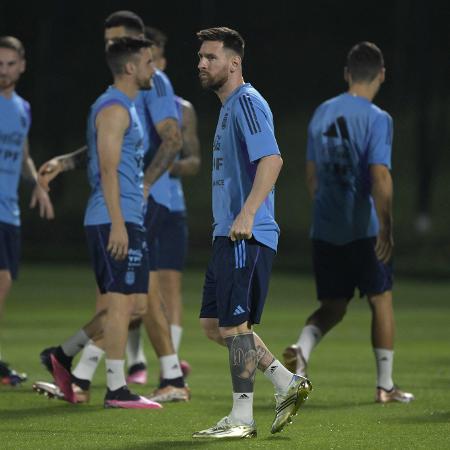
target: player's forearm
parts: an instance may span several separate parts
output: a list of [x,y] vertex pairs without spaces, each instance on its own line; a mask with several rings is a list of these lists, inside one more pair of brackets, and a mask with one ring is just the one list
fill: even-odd
[[101,181],[102,189],[105,200],[106,205],[109,213],[112,224],[123,224],[124,220],[121,209],[120,202],[120,188],[118,176],[117,172],[117,168],[101,167]]
[[393,186],[392,179],[389,174],[387,175],[372,181],[372,190],[371,192],[373,199],[380,226],[386,229],[392,229],[393,223],[392,207],[393,201]]
[[182,145],[181,138],[178,136],[171,136],[171,137],[163,140],[160,145],[151,163],[148,167],[144,175],[144,183],[147,185],[153,185],[156,180],[168,169],[175,159],[180,150]]
[[193,155],[174,162],[172,166],[170,171],[171,175],[178,176],[192,176],[196,175],[199,171],[201,165],[201,161],[200,157]]
[[81,147],[73,152],[59,156],[57,159],[60,163],[63,171],[68,171],[80,168],[86,168],[88,159],[87,152],[87,145]]
[[22,167],[22,175],[24,179],[34,184],[37,183],[37,172],[33,161],[31,157],[30,158],[29,156],[24,159]]
[[247,210],[249,213],[254,215],[275,185],[283,164],[283,161],[281,157],[277,155],[273,155],[262,158],[259,162],[251,191],[244,204],[243,209]]

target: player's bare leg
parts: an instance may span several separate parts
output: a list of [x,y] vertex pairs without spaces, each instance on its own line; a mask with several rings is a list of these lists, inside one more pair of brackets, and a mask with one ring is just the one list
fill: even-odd
[[375,356],[377,369],[377,388],[375,398],[377,402],[384,403],[395,401],[407,403],[415,399],[411,393],[404,392],[398,389],[394,384],[392,375],[393,368],[395,325],[391,291],[387,291],[381,294],[373,295],[368,295],[368,302],[372,312],[371,335],[371,341]]
[[[0,384],[8,384],[6,385],[16,386],[28,379],[25,373],[19,373],[9,367],[8,364],[2,361],[1,344],[1,334],[0,337]],[[0,270],[0,332],[1,330],[1,322],[3,315],[3,311],[6,298],[10,291],[12,284],[12,279],[11,274],[9,270]]]
[[149,290],[147,298],[147,312],[143,318],[143,322],[152,345],[160,361],[161,377],[159,388],[149,395],[150,399],[160,402],[173,401],[184,401],[189,400],[190,396],[188,388],[185,385],[178,357],[173,347],[171,337],[169,324],[163,302],[160,292],[157,272],[150,272],[149,286]]
[[[158,275],[160,286],[160,290],[166,307],[166,311],[170,326],[171,336],[175,352],[179,353],[183,330],[182,325],[183,306],[182,303],[182,271],[164,269],[162,270],[158,270]],[[180,360],[180,364],[182,369],[183,375],[186,378],[189,374],[191,370],[189,363],[184,360]]]
[[[280,431],[291,422],[293,417],[312,389],[311,384],[306,378],[294,375],[279,362],[269,350],[262,340],[246,323],[237,327],[223,328],[219,327],[218,319],[212,318],[200,318],[201,325],[207,337],[222,346],[226,345],[232,352],[232,346],[229,345],[230,337],[236,336],[232,333],[251,334],[257,359],[256,366],[274,385],[276,402],[276,413],[272,428],[272,433]],[[223,437],[222,433],[231,433],[235,437],[244,437],[240,434],[252,431],[245,429],[237,430],[236,426],[242,426],[242,422],[252,423],[251,405],[250,401],[253,397],[247,393],[240,393],[236,396],[234,391],[233,398],[233,408],[231,414],[220,421],[219,433],[218,437]],[[211,428],[195,434],[194,437],[207,437],[214,433]],[[232,357],[230,352],[230,366]],[[253,425],[255,433],[257,428]],[[246,396],[241,399],[242,394]],[[232,378],[234,373],[232,369]]]
[[313,312],[311,316],[307,319],[306,323],[299,336],[297,343],[286,348],[283,353],[284,363],[289,370],[301,376],[307,376],[307,364],[313,349],[320,341],[325,334],[342,321],[347,311],[348,299],[334,299],[332,300],[321,300],[321,304],[319,308]]

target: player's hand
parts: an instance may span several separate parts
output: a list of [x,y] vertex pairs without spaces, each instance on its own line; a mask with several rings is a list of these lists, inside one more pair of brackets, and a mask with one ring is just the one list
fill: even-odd
[[233,241],[245,239],[250,239],[252,236],[252,232],[254,220],[254,214],[253,214],[243,209],[241,211],[234,221],[231,227],[229,234],[230,239]]
[[38,171],[38,181],[39,183],[45,191],[49,192],[49,184],[57,175],[63,171],[63,165],[60,159],[54,158],[41,165]]
[[30,208],[33,208],[37,205],[39,205],[39,214],[41,218],[49,219],[54,219],[54,211],[52,203],[47,193],[40,184],[37,183],[33,190],[30,204]]
[[381,227],[378,235],[375,248],[375,252],[378,259],[384,264],[388,263],[391,258],[393,250],[394,244],[391,228],[387,228]]
[[107,250],[111,255],[113,259],[118,260],[122,260],[126,258],[128,253],[128,236],[126,228],[123,222],[119,224],[112,224],[111,227],[107,249]]

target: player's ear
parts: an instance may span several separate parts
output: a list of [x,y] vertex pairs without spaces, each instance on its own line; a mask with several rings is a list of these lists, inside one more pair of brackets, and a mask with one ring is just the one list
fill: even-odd
[[344,74],[343,72],[344,80],[348,83],[350,83],[350,77],[347,66],[345,66],[344,69]]
[[21,74],[25,72],[26,68],[26,61],[25,59],[21,59],[20,66],[20,72]]
[[242,61],[239,55],[234,55],[231,60],[231,71],[232,73],[239,69],[241,67]]
[[382,84],[385,80],[385,75],[386,71],[385,68],[382,68],[380,72],[379,77],[380,84]]
[[129,61],[125,64],[124,69],[124,73],[128,75],[130,75],[134,73],[136,69],[136,67],[134,63],[130,61]]

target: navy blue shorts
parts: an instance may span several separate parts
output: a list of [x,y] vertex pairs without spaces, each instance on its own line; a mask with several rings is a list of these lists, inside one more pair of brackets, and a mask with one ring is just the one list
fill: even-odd
[[129,242],[128,249],[128,256],[124,260],[118,261],[112,258],[107,250],[111,224],[106,224],[89,226],[85,226],[89,250],[98,287],[102,294],[109,293],[120,293],[125,295],[138,294],[146,294],[148,291],[148,284],[149,276],[147,244],[145,238],[145,231],[141,226],[131,223],[126,223]]
[[19,261],[21,245],[20,227],[2,222],[0,222],[0,270],[6,270],[10,272],[12,279],[16,279],[18,274]]
[[392,263],[385,264],[379,261],[375,253],[376,238],[368,238],[354,241],[344,245],[336,245],[318,240],[313,240],[313,264],[318,300],[351,299],[354,295],[355,288],[359,288],[360,296],[380,294],[393,289],[393,272]]
[[220,327],[236,326],[248,321],[251,324],[259,324],[268,290],[270,277],[275,251],[268,247],[258,242],[254,239],[233,242],[227,237],[216,237],[213,244],[212,255],[206,272],[203,293],[203,299],[199,318],[218,318]]
[[148,249],[149,261],[149,271],[155,271],[158,269],[158,255],[159,251],[158,246],[158,238],[171,211],[166,207],[156,202],[150,194],[148,199],[146,212],[144,220],[144,224],[146,231],[146,237]]
[[182,271],[186,260],[188,236],[187,219],[185,212],[170,212],[167,216],[165,221],[156,240],[157,269]]

